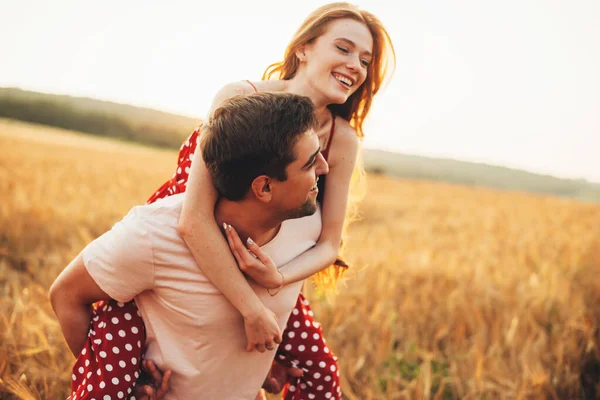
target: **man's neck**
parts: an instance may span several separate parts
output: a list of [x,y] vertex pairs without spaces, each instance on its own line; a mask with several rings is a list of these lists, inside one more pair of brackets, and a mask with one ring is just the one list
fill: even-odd
[[282,222],[271,215],[266,215],[264,207],[261,207],[259,203],[246,200],[232,201],[222,198],[219,199],[215,208],[215,218],[220,227],[225,223],[233,226],[244,244],[249,236],[257,245],[261,246],[272,240],[278,232]]

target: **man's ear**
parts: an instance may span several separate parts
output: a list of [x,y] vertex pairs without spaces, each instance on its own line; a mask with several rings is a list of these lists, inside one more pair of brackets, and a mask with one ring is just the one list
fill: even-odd
[[251,189],[257,199],[264,202],[270,202],[272,198],[272,190],[271,192],[272,179],[265,175],[261,175],[254,179],[251,185]]

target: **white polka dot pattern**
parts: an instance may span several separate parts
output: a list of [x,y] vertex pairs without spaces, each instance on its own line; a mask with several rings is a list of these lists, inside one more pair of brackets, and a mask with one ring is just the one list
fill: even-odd
[[337,359],[326,345],[320,324],[315,321],[308,302],[301,294],[288,321],[287,328],[283,336],[283,341],[278,349],[276,358],[281,364],[289,367],[295,366],[304,370],[304,376],[300,378],[290,378],[289,385],[284,393],[284,400],[297,400],[312,399],[321,400],[328,399],[337,400],[342,398],[342,392],[339,385],[339,379]]
[[[145,340],[144,325],[135,303],[118,303],[112,300],[108,302],[99,302],[94,310],[87,342],[78,357],[72,371],[72,393],[67,400],[116,399],[125,399],[136,383],[132,376],[139,376],[139,361],[142,355],[142,348],[141,343]],[[130,343],[139,343],[135,347]]]

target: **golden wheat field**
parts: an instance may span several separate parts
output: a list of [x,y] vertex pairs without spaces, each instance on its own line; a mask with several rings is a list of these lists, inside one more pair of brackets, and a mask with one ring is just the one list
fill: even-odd
[[[322,323],[331,348],[339,358],[345,399],[590,399],[600,394],[600,206],[563,199],[433,183],[368,176],[368,193],[361,207],[362,219],[350,226],[346,256],[352,266],[335,296],[327,297],[314,290],[307,291],[317,318]],[[108,229],[134,205],[141,203],[175,171],[176,153],[0,119],[0,398],[65,399],[69,391],[71,357],[47,299],[47,289],[62,268],[90,241]]]

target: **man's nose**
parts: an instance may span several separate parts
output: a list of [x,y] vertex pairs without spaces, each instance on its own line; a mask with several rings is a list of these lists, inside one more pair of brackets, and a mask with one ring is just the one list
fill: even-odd
[[327,162],[321,153],[317,154],[317,158],[316,165],[317,163],[316,174],[319,175],[326,175],[329,171],[329,166]]

